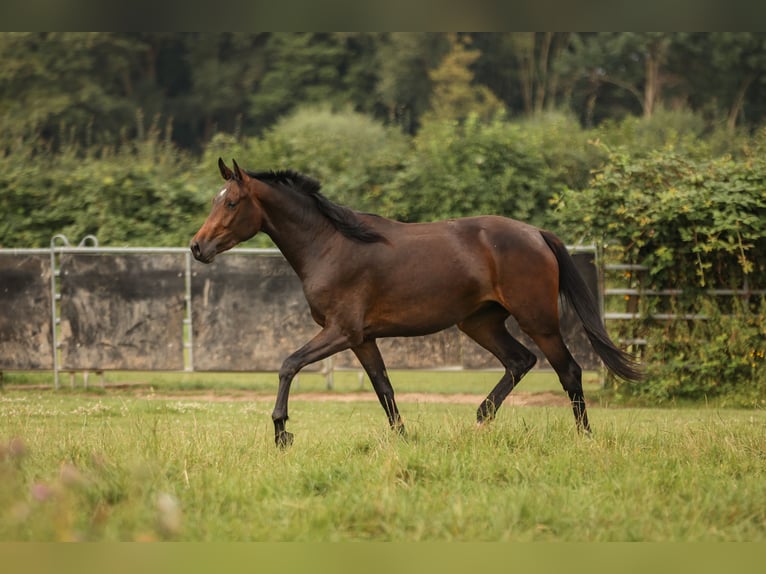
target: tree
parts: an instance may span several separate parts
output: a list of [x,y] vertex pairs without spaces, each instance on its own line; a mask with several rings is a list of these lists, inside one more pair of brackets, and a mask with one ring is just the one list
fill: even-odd
[[659,108],[689,109],[704,116],[707,130],[718,124],[752,130],[766,118],[766,33],[477,33],[453,35],[445,33],[123,33],[0,33],[0,136],[5,140],[22,137],[50,151],[73,144],[113,146],[142,135],[143,125],[137,116],[173,126],[172,137],[183,148],[199,151],[216,131],[250,135],[259,134],[301,104],[328,104],[335,110],[354,109],[415,135],[428,108],[444,106],[441,113],[451,114],[461,106],[476,107],[493,98],[501,100],[512,114],[534,115],[568,106],[586,126],[627,116],[653,117]]
[[474,75],[470,67],[480,56],[480,51],[470,48],[470,38],[449,34],[450,50],[445,56],[440,65],[429,72],[429,77],[432,83],[432,92],[430,100],[430,109],[424,117],[424,122],[431,118],[437,118],[441,120],[462,120],[472,114],[486,120],[490,119],[504,107],[502,103],[486,86],[474,84]]
[[615,86],[631,96],[643,116],[647,118],[651,116],[662,96],[663,88],[670,77],[664,67],[673,46],[675,35],[671,33],[598,33],[594,34],[577,34],[572,40],[572,49],[566,56],[562,69],[575,76],[586,83],[585,123],[592,124],[597,99],[604,96],[603,91],[606,86]]
[[525,33],[511,33],[507,35],[508,41],[513,48],[515,58],[519,67],[519,81],[523,97],[525,113],[540,113],[546,108],[551,109],[555,108],[557,92],[559,85],[559,76],[556,61],[569,42],[570,33],[562,33],[546,32],[540,33],[529,32]]
[[686,63],[687,69],[686,79],[689,84],[689,101],[692,106],[699,109],[713,108],[713,113],[725,117],[727,129],[732,132],[739,122],[741,124],[747,110],[758,110],[762,105],[758,91],[766,85],[766,34],[747,32],[714,32],[685,34],[679,46],[678,59]]
[[377,94],[386,109],[386,118],[388,122],[399,126],[408,133],[414,133],[419,125],[421,115],[428,109],[431,90],[431,82],[429,70],[435,67],[449,48],[444,34],[425,33],[392,33],[382,36],[378,47],[379,77],[377,85]]
[[266,53],[263,49],[269,35],[261,33],[195,33],[184,35],[184,58],[189,71],[189,90],[175,98],[179,105],[175,108],[183,113],[183,121],[192,123],[200,146],[207,142],[217,130],[236,132],[241,130],[253,88],[266,74]]
[[298,104],[327,102],[339,105],[350,103],[343,79],[347,58],[345,39],[343,35],[322,33],[272,33],[264,46],[263,57],[268,66],[261,79],[255,83],[253,92],[249,97],[248,113],[251,122],[259,130],[272,124],[281,116],[289,112]]
[[136,106],[130,97],[132,91],[131,68],[143,49],[142,44],[133,38],[106,33],[0,33],[0,58],[3,62],[0,73],[0,126],[4,132],[32,138],[40,138],[55,148],[64,144],[67,137],[81,141],[115,141],[122,127],[134,118]]

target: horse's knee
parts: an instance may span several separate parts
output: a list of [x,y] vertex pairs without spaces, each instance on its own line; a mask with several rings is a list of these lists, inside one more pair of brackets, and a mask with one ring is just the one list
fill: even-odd
[[278,374],[280,382],[285,381],[291,381],[297,374],[299,369],[295,361],[288,357],[281,366]]

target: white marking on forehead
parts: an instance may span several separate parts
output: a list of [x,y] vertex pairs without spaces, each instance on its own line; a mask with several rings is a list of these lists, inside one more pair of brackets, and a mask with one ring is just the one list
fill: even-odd
[[217,196],[222,198],[225,194],[227,190],[224,186],[219,192]]

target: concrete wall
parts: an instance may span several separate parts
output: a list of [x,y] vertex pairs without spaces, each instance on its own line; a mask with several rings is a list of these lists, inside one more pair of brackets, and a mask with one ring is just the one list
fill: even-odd
[[51,299],[51,271],[50,256],[46,254],[19,255],[0,253],[0,370],[44,370],[53,368],[53,357]]
[[[320,329],[312,320],[298,279],[280,254],[240,250],[220,255],[212,265],[204,265],[192,260],[185,249],[149,250],[108,250],[96,248],[68,249],[56,251],[60,318],[55,344],[52,337],[51,254],[27,255],[0,252],[0,370],[53,369],[53,349],[56,342],[61,348],[59,370],[134,370],[277,371],[285,357],[308,341]],[[379,346],[389,369],[458,367],[467,369],[500,368],[496,359],[454,328],[430,336],[380,340]],[[572,311],[563,309],[563,334],[575,357],[584,369],[599,368],[599,363]],[[575,261],[593,292],[597,293],[597,275],[593,252],[575,253]],[[539,368],[548,366],[534,344],[522,334],[511,318],[508,329],[539,355]],[[350,350],[335,357],[336,368],[360,368]],[[185,324],[191,325],[191,346],[185,350],[190,338],[184,334]]]

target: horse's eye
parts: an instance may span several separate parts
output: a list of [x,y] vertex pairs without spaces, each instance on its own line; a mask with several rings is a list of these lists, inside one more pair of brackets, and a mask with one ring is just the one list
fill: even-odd
[[227,201],[226,206],[226,207],[230,209],[234,209],[237,205],[237,202],[235,201]]

